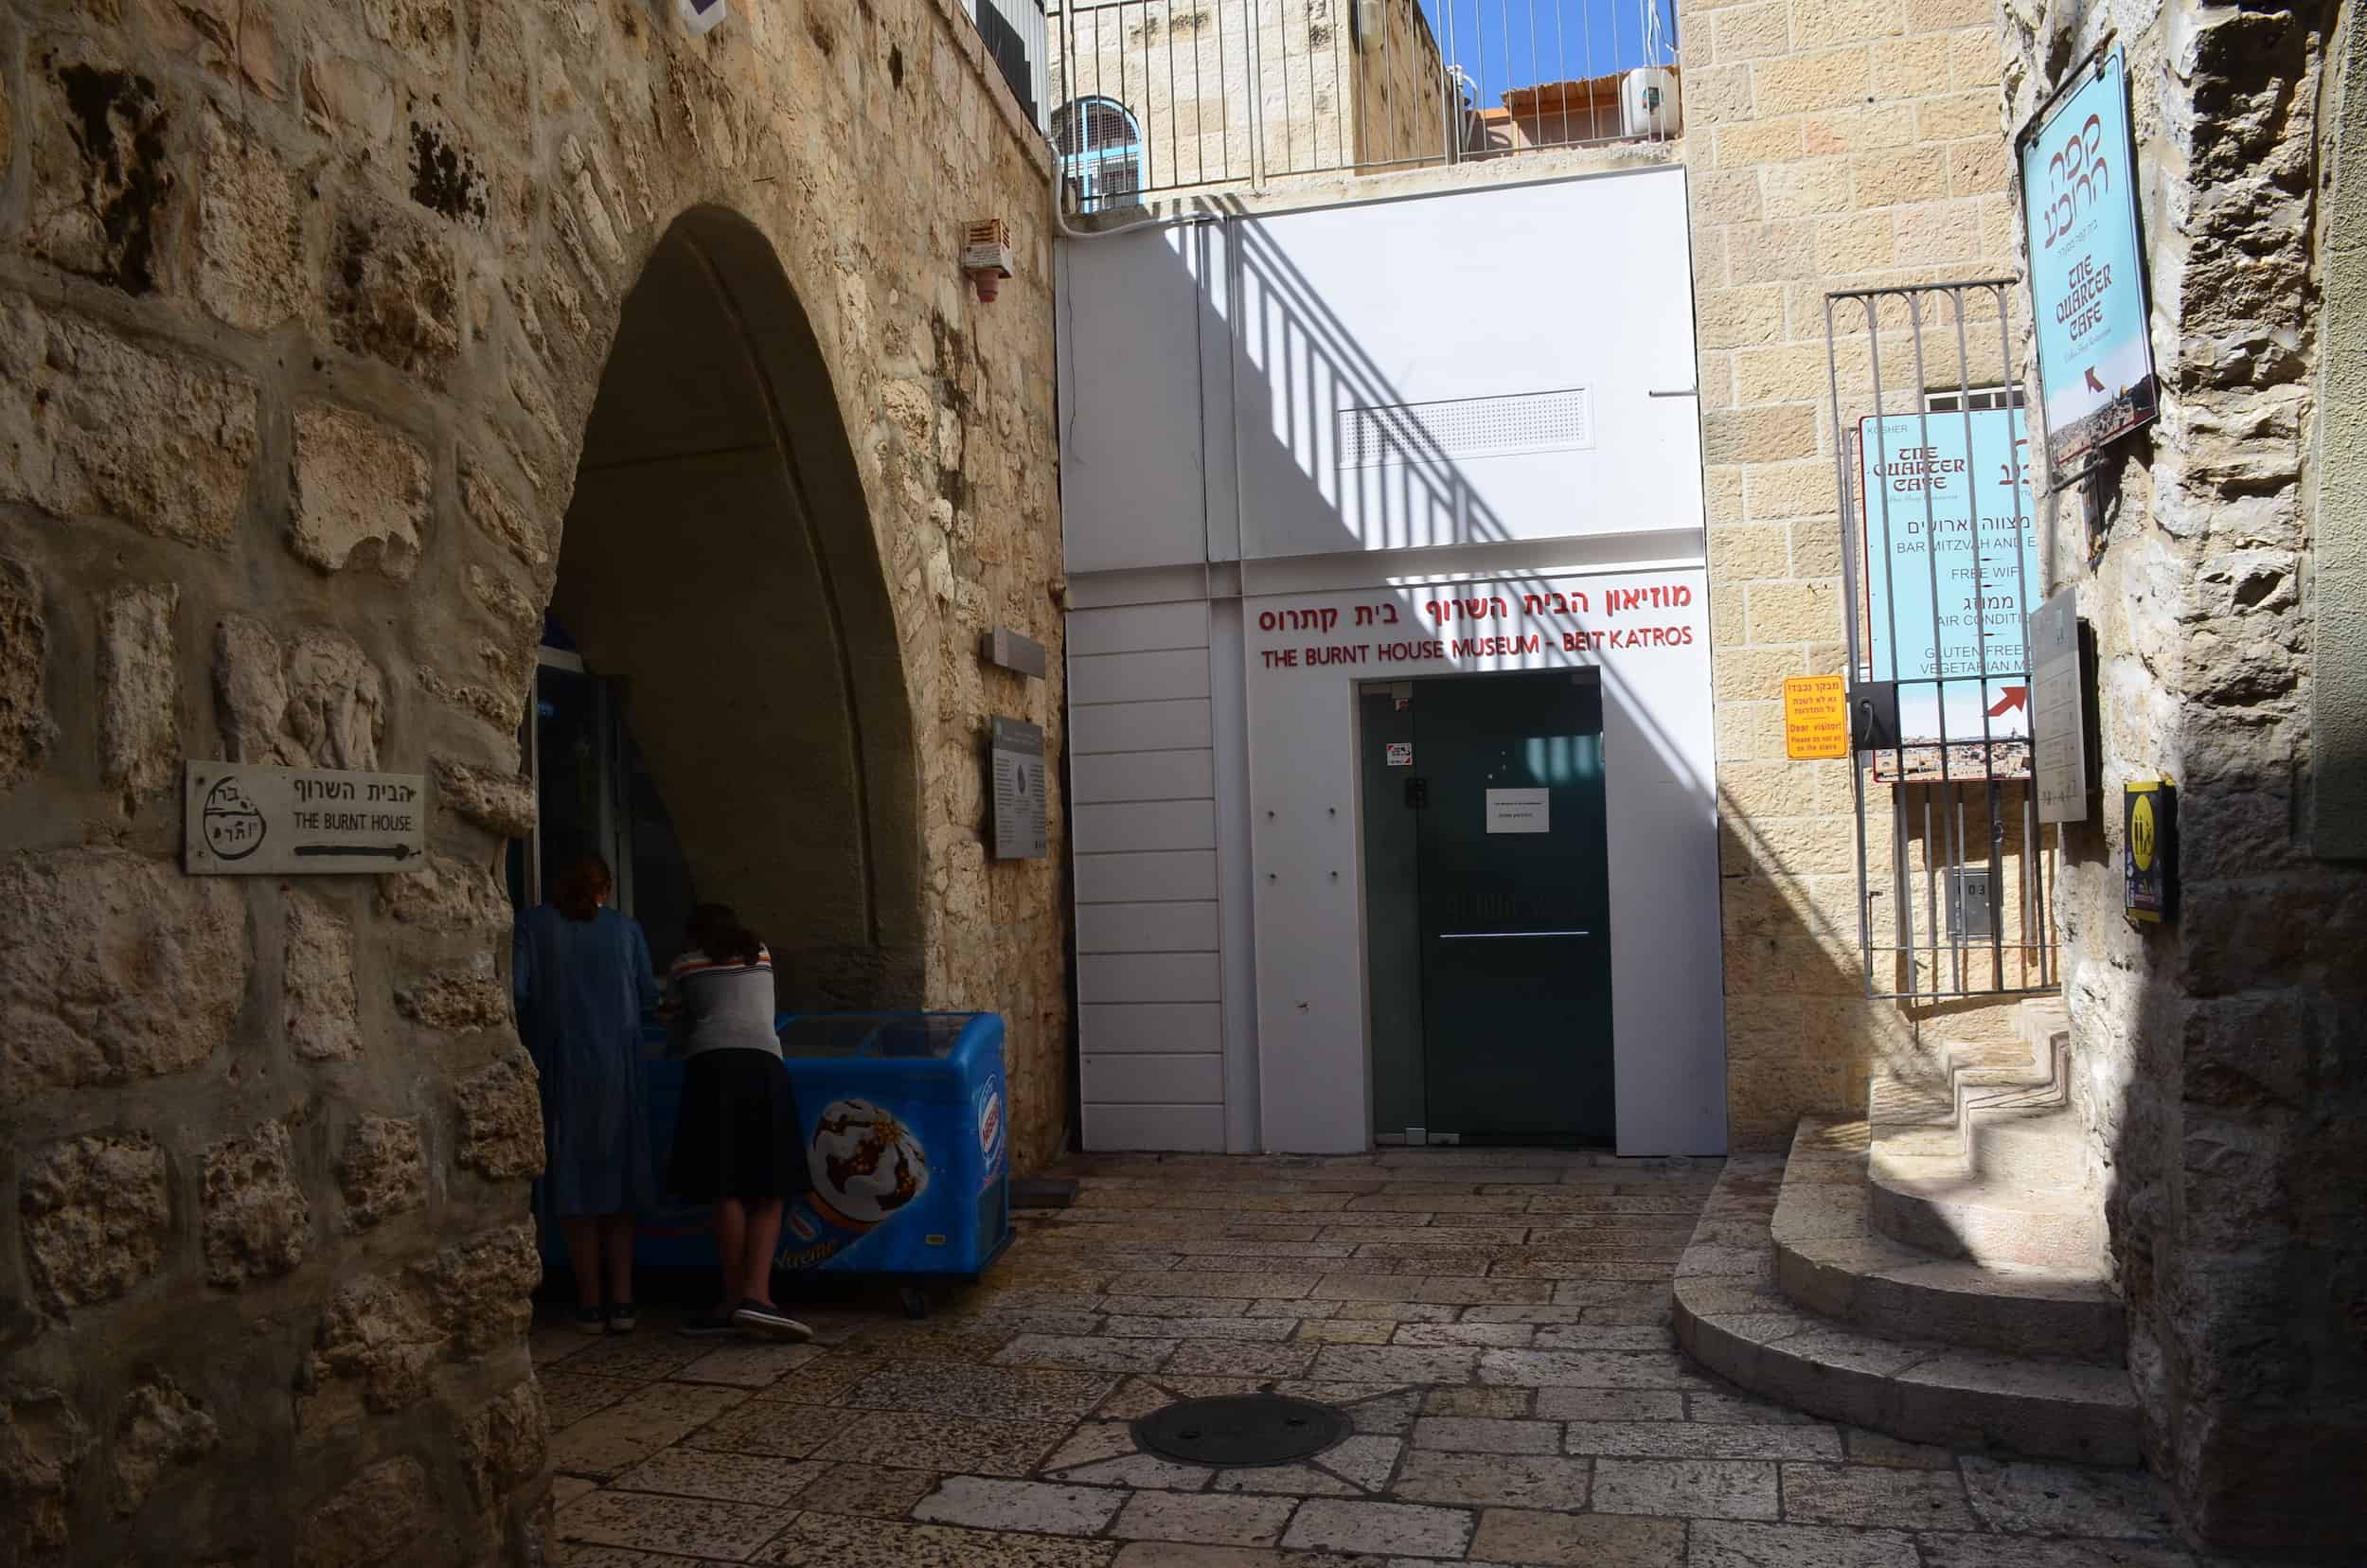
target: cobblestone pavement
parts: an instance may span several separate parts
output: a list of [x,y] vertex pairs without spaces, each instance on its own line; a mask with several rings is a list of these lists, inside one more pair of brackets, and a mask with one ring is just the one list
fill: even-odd
[[[1336,1159],[1090,1157],[1067,1167],[1085,1178],[1075,1207],[1022,1217],[1023,1236],[986,1281],[915,1322],[890,1312],[814,1311],[819,1342],[800,1346],[682,1339],[655,1313],[635,1336],[592,1340],[553,1325],[534,1339],[554,1434],[560,1560],[582,1568],[709,1560],[889,1568],[1410,1568],[1433,1560],[1639,1568],[2198,1568],[2175,1543],[2161,1489],[2144,1473],[1954,1453],[1820,1422],[1754,1399],[1688,1366],[1669,1338],[1669,1278],[1717,1169],[1714,1161],[1674,1170],[1576,1154],[1443,1150]],[[1265,1388],[1344,1406],[1354,1434],[1305,1465],[1212,1471],[1138,1452],[1127,1422],[1177,1399]]]

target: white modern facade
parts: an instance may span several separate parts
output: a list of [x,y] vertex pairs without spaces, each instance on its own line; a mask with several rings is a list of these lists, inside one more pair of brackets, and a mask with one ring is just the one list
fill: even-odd
[[[1414,766],[1411,747],[1362,748],[1361,713],[1404,709],[1420,683],[1559,671],[1588,690],[1600,864],[1572,870],[1608,882],[1607,914],[1566,928],[1444,934],[1560,940],[1606,995],[1584,1049],[1607,1052],[1620,1153],[1717,1153],[1725,1148],[1724,1053],[1710,663],[1695,347],[1683,169],[1653,167],[1291,211],[1251,212],[1061,242],[1058,262],[1083,1140],[1087,1148],[1334,1152],[1464,1129],[1391,1120],[1390,1057],[1411,1034],[1438,1040],[1444,982],[1415,1010],[1385,955],[1415,894],[1383,879],[1374,767]],[[1523,847],[1494,836],[1455,841],[1491,855]],[[1562,1042],[1522,1039],[1503,1048],[1554,1056]],[[1482,1070],[1484,1027],[1458,1046]],[[1428,704],[1478,688],[1422,685]],[[1505,815],[1487,789],[1488,835]]]

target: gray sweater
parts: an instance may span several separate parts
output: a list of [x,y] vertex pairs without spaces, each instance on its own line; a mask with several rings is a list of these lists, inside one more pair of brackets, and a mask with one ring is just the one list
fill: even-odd
[[780,1044],[774,1029],[775,991],[769,952],[760,948],[755,964],[712,959],[697,949],[681,955],[669,969],[666,986],[669,1028],[674,1053],[686,1057],[724,1048],[758,1049],[780,1057]]

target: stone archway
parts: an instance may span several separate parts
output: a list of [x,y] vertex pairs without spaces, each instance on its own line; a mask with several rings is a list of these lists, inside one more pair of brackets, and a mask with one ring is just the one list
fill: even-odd
[[589,420],[563,532],[551,610],[595,669],[622,679],[628,722],[668,810],[699,896],[732,902],[770,939],[783,965],[784,1006],[917,1007],[924,969],[917,764],[899,640],[864,496],[821,348],[766,237],[737,213],[703,205],[669,225],[627,297]]
[[[544,607],[571,602],[594,659],[627,678],[682,823],[767,821],[774,776],[835,804],[760,845],[719,829],[714,886],[827,973],[823,995],[1005,1013],[1012,1152],[1023,1171],[1058,1151],[1067,1012],[1059,804],[1048,860],[988,862],[980,738],[993,713],[1063,731],[1046,151],[954,0],[745,8],[703,36],[648,0],[542,4],[196,2],[14,8],[0,25],[0,1560],[539,1561],[550,1536],[545,1409],[525,1336],[538,1260],[526,1190],[542,1158],[536,1087],[510,1020],[504,849],[536,816],[515,744]],[[400,875],[194,878],[180,864],[184,759],[424,775],[424,864]],[[613,361],[642,421],[673,384],[727,377],[771,478],[698,521],[766,547],[766,565],[705,586],[697,645],[679,603],[704,562],[679,513],[563,516],[583,449],[587,495],[625,491],[597,388]],[[688,721],[669,734],[658,697],[745,667],[780,700],[721,762]],[[958,264],[967,223],[1007,218],[1020,263],[991,307],[968,293]],[[644,299],[681,271],[704,329],[643,353]],[[1044,681],[984,668],[979,637],[1004,625],[1054,650]]]

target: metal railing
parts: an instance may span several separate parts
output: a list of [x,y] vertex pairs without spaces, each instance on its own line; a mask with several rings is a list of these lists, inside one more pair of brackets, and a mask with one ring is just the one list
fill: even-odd
[[1082,212],[1137,204],[1150,194],[1225,185],[1257,186],[1286,176],[1453,163],[1550,147],[1668,139],[1681,126],[1671,0],[1068,0],[1050,10],[1051,134],[1064,165],[1070,204]]
[[1926,1001],[2044,990],[2059,981],[2054,891],[2060,838],[2038,821],[2031,774],[2031,714],[2026,619],[2043,595],[2026,422],[2013,354],[2016,280],[1985,280],[1836,292],[1825,296],[1825,336],[1839,507],[1863,987],[1869,996]]

